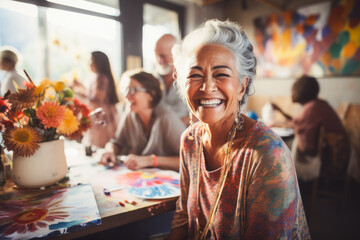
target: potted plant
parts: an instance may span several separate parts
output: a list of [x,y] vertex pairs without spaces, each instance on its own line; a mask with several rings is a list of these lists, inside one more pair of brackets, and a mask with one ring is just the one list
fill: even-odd
[[13,181],[18,185],[24,187],[41,187],[51,185],[62,179],[67,173],[67,168],[64,150],[64,139],[58,139],[62,136],[71,139],[81,139],[83,132],[91,127],[90,115],[90,110],[87,106],[76,99],[71,89],[62,81],[52,81],[48,79],[44,79],[37,87],[27,74],[29,81],[25,84],[26,88],[22,89],[18,88],[17,92],[7,92],[3,98],[0,97],[0,131],[2,134],[2,144],[9,151],[13,151]]

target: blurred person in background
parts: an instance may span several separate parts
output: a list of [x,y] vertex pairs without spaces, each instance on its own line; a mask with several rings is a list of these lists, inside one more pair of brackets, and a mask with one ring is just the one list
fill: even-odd
[[[294,118],[285,112],[276,104],[272,104],[273,108],[281,113],[287,119],[288,125],[294,129],[295,137],[292,146],[291,153],[293,158],[306,213],[310,211],[311,203],[313,194],[314,182],[322,176],[345,178],[350,156],[350,143],[344,127],[338,115],[328,102],[317,97],[320,90],[319,84],[316,78],[307,75],[303,75],[295,81],[292,87],[292,101],[301,104],[303,108],[299,116]],[[327,184],[322,186],[330,190],[333,186]]]
[[95,51],[91,53],[90,69],[94,75],[90,78],[86,88],[83,84],[76,80],[74,81],[73,88],[78,95],[88,102],[91,110],[94,110],[98,108],[102,108],[102,111],[98,113],[98,117],[94,119],[92,126],[85,141],[89,142],[93,146],[104,148],[106,143],[112,138],[114,137],[119,120],[116,104],[119,102],[114,78],[112,72],[110,63],[107,55],[100,51]]
[[179,159],[180,137],[185,128],[185,126],[177,115],[167,106],[160,104],[162,94],[159,80],[149,73],[141,71],[130,74],[128,78],[122,76],[122,80],[126,80],[129,82],[121,85],[125,86],[124,95],[126,98],[127,112],[122,115],[116,134],[106,148],[110,151],[103,154],[100,162],[105,165],[112,164],[116,164],[118,155],[126,155],[125,164],[128,168],[133,170],[148,167],[156,167],[175,170],[179,170]]
[[171,51],[177,40],[173,35],[169,34],[165,34],[158,39],[156,43],[154,51],[156,57],[155,66],[157,77],[161,80],[163,93],[162,104],[168,105],[181,119],[185,125],[189,125],[189,118],[188,114],[189,112],[186,104],[182,100],[175,90],[173,85],[174,81],[174,74],[173,59]]
[[24,87],[23,82],[27,80],[23,77],[17,72],[16,68],[21,56],[20,54],[15,48],[6,46],[8,47],[4,47],[0,48],[0,69],[4,71],[5,73],[3,79],[1,79],[0,84],[0,98],[1,96],[2,98],[9,89],[12,93],[16,91],[15,82],[18,86],[18,87],[22,88]]
[[[287,119],[288,125],[294,129],[295,135],[295,139],[292,146],[292,151],[299,180],[307,182],[315,179],[319,176],[321,171],[327,174],[338,175],[345,175],[347,167],[350,151],[350,144],[344,127],[336,111],[331,107],[327,101],[318,98],[318,94],[320,90],[319,84],[316,78],[307,75],[303,75],[295,81],[292,87],[292,102],[301,104],[303,108],[299,116],[294,118],[285,112],[277,105],[272,103],[273,109],[278,111]],[[323,162],[317,157],[319,147],[318,145],[320,133],[322,126],[324,131],[324,143],[321,147],[322,157],[327,162]]]

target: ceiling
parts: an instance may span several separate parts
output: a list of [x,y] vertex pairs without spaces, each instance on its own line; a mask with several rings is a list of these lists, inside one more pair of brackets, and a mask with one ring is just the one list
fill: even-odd
[[[212,4],[219,2],[226,1],[226,0],[161,0],[164,1],[169,1],[177,3],[182,4],[185,2],[192,3],[196,4],[200,6],[204,6]],[[255,0],[258,2],[268,6],[269,7],[279,10],[284,10],[284,4],[289,0]],[[92,2],[97,3],[116,8],[118,9],[119,7],[119,1],[117,0],[86,0]],[[239,0],[237,1],[241,1],[242,5],[246,6],[248,1],[253,1],[251,0]]]

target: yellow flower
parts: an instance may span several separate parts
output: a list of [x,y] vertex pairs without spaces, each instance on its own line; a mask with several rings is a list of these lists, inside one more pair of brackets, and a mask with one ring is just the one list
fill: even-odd
[[44,91],[44,85],[40,85],[36,87],[35,86],[34,95],[37,96],[42,95]]
[[70,109],[66,109],[65,112],[63,121],[62,121],[57,130],[60,134],[70,135],[79,129],[79,126],[80,124],[76,117]]
[[55,91],[58,92],[62,91],[63,90],[65,86],[64,82],[60,81],[56,81],[58,82],[55,82],[54,87]]
[[17,128],[10,128],[6,129],[3,135],[3,140],[6,147],[9,151],[13,151],[15,155],[22,156],[30,156],[34,154],[36,150],[40,147],[38,143],[38,142],[42,140],[42,138],[38,131],[37,131],[33,128],[26,126],[25,127]]
[[46,78],[45,78],[40,82],[39,86],[41,86],[45,89],[52,85],[52,81],[50,79]]

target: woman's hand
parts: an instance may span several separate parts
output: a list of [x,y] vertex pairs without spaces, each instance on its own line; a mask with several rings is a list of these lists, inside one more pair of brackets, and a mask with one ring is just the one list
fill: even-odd
[[140,156],[132,154],[129,154],[127,158],[124,163],[129,169],[134,170],[135,170],[147,167],[153,166],[153,159],[149,156]]
[[116,164],[116,155],[112,152],[106,152],[101,156],[100,163],[106,166],[112,166],[110,165],[115,166]]

